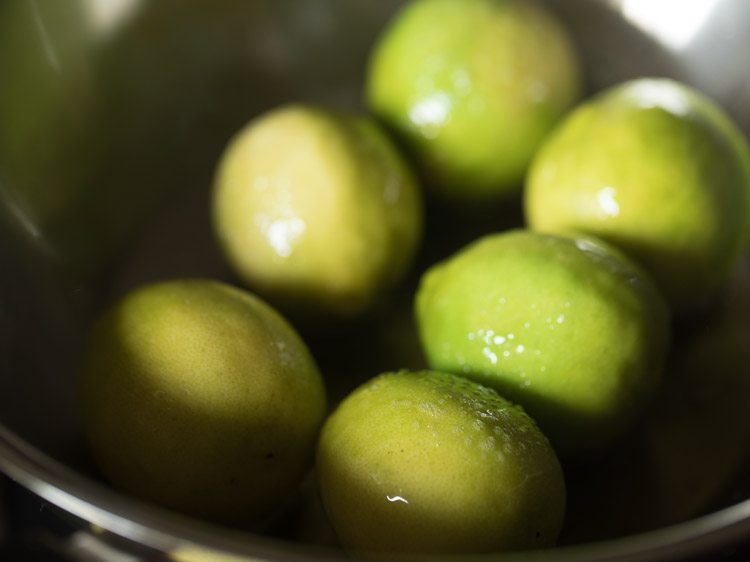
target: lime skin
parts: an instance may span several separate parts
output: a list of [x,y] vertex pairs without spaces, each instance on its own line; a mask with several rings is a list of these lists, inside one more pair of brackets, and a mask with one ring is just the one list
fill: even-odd
[[325,423],[318,446],[316,468],[323,505],[345,549],[362,552],[467,554],[548,547],[554,544],[562,524],[565,507],[565,485],[559,462],[546,437],[520,408],[503,399],[492,389],[450,374],[431,371],[402,371],[381,374],[360,386],[343,401]]
[[559,454],[567,459],[585,459],[606,449],[635,423],[658,385],[670,338],[669,311],[650,278],[618,251],[590,238],[573,238],[539,234],[523,229],[485,236],[427,271],[422,277],[415,304],[420,336],[430,367],[466,376],[496,389],[502,395],[524,407],[550,439]]
[[367,74],[366,101],[369,108],[404,142],[425,178],[426,184],[445,198],[462,202],[502,201],[519,193],[528,164],[540,143],[564,114],[579,98],[581,87],[580,66],[573,44],[563,26],[539,3],[527,0],[418,0],[405,5],[374,47]]
[[79,385],[85,434],[94,460],[106,478],[125,492],[187,514],[227,523],[258,524],[284,503],[312,465],[315,442],[326,411],[326,398],[322,378],[309,351],[291,326],[277,313],[254,295],[218,282],[192,279],[159,282],[135,289],[106,311],[92,328],[87,340]]
[[214,185],[213,221],[218,241],[230,265],[242,281],[293,317],[349,318],[366,312],[378,302],[380,296],[400,279],[409,266],[419,244],[422,231],[421,192],[410,168],[386,134],[367,116],[307,105],[287,105],[270,111],[253,120],[230,141],[219,164]]
[[746,250],[750,236],[750,150],[740,131],[710,99],[682,84],[666,79],[638,79],[606,90],[571,113],[542,146],[531,167],[524,196],[525,213],[529,227],[539,231],[563,233],[573,231],[595,235],[621,248],[650,272],[675,312],[689,311],[705,304],[724,286]]

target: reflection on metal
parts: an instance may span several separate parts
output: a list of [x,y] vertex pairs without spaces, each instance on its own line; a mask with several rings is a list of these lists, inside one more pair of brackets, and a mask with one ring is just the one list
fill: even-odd
[[620,10],[625,18],[669,47],[676,49],[680,49],[688,45],[703,27],[721,0],[611,0]]
[[48,240],[38,226],[36,222],[21,201],[15,196],[13,191],[4,187],[0,182],[0,220],[4,212],[7,213],[20,229],[35,246],[39,250],[48,257],[53,258],[57,257],[56,253]]
[[89,532],[80,531],[73,534],[68,541],[66,547],[66,551],[75,560],[84,560],[116,562],[141,562],[141,558],[123,552],[109,545]]
[[46,57],[51,67],[58,73],[62,73],[62,69],[58,55],[56,50],[41,14],[37,1],[33,0],[30,4],[35,24],[39,33],[40,40]]
[[118,28],[135,14],[142,3],[142,0],[81,0],[83,10],[88,20],[91,30],[97,35],[107,35]]

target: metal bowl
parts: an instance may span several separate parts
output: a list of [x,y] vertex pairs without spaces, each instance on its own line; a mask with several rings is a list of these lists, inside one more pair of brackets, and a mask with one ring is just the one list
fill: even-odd
[[[402,2],[395,0],[160,0],[4,0],[0,5],[0,371],[0,470],[81,523],[140,548],[153,549],[183,560],[200,560],[207,551],[264,560],[329,560],[345,556],[334,547],[314,502],[297,502],[266,532],[224,528],[178,515],[121,494],[100,479],[87,456],[77,417],[75,381],[81,338],[92,316],[114,297],[142,281],[181,276],[231,278],[215,246],[206,209],[213,168],[228,138],[253,115],[286,101],[303,100],[359,108],[365,63],[374,39]],[[714,551],[750,538],[750,486],[741,476],[746,465],[750,426],[743,416],[750,390],[744,381],[750,358],[743,343],[750,334],[750,283],[746,271],[739,271],[720,308],[686,322],[676,363],[688,373],[672,391],[673,406],[653,412],[634,438],[601,464],[569,473],[576,499],[562,547],[549,551],[503,555],[503,560],[633,560],[677,558]],[[584,60],[589,92],[638,76],[670,76],[699,88],[722,105],[747,135],[750,131],[750,4],[746,0],[549,0],[550,6],[571,29]],[[366,358],[374,370],[383,361],[378,347]],[[710,347],[715,333],[729,346]],[[702,358],[690,354],[695,348],[706,349]],[[385,321],[401,318],[396,310]],[[640,454],[648,462],[632,462]]]

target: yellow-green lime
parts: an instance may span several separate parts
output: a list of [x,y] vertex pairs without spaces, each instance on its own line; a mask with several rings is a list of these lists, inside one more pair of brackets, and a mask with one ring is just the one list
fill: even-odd
[[343,400],[324,425],[318,447],[316,467],[323,504],[343,545],[350,550],[409,553],[474,553],[539,548],[553,545],[561,528],[565,507],[565,484],[558,460],[548,441],[528,415],[489,388],[450,374],[430,371],[386,373],[368,381]]
[[213,215],[216,234],[229,261],[239,277],[274,303],[296,313],[322,313],[336,315],[355,315],[370,307],[384,290],[397,281],[406,270],[420,240],[422,228],[421,196],[413,175],[391,141],[369,117],[302,105],[290,105],[271,111],[248,124],[229,144],[221,161],[215,182]]
[[504,198],[519,192],[526,169],[539,144],[561,117],[578,99],[581,87],[579,64],[572,42],[563,26],[543,5],[531,0],[417,0],[407,4],[396,16],[375,46],[368,71],[366,97],[371,110],[400,136],[411,152],[430,185],[449,198],[481,201]]
[[622,248],[651,272],[669,303],[681,311],[703,303],[724,284],[747,248],[750,231],[750,150],[740,131],[713,101],[685,85],[666,79],[639,79],[610,88],[575,110],[549,138],[532,164],[525,194],[525,211],[530,228],[547,232],[577,231],[595,235]]
[[126,492],[188,514],[223,521],[259,522],[282,504],[311,466],[315,443],[327,406],[322,378],[308,350],[293,328],[279,314],[253,295],[221,283],[202,280],[176,280],[138,287],[115,304],[95,323],[87,340],[80,386],[84,427],[94,459],[105,476]]

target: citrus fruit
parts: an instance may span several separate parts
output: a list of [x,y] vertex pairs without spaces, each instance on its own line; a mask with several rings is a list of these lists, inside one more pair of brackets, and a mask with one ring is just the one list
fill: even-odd
[[128,493],[188,514],[223,521],[259,522],[283,503],[311,466],[315,442],[325,414],[326,400],[322,379],[310,354],[291,326],[277,313],[253,295],[221,283],[202,280],[173,280],[142,286],[123,297],[94,324],[86,343],[80,387],[84,426],[94,460],[109,480]]
[[604,449],[634,423],[658,384],[668,344],[670,327],[667,308],[649,277],[622,255],[594,240],[545,235],[524,230],[515,230],[486,236],[428,270],[423,277],[416,297],[416,311],[421,340],[431,368],[463,375],[495,388],[500,394],[523,406],[539,425],[562,456],[581,458]]
[[357,315],[370,307],[384,290],[397,281],[409,265],[421,237],[422,215],[420,192],[411,171],[387,136],[370,118],[300,104],[275,109],[248,124],[229,144],[219,166],[214,189],[214,226],[223,251],[239,277],[276,305],[295,314]]
[[549,442],[523,410],[503,399],[493,390],[454,375],[431,371],[385,373],[367,382],[345,398],[324,425],[318,447],[316,467],[323,504],[343,545],[350,550],[410,553],[460,553],[514,550],[550,546],[555,542],[563,520],[565,503],[565,487],[561,468]]
[[576,109],[551,136],[537,156],[530,171],[524,202],[529,227],[546,232],[576,231],[595,235],[623,249],[650,271],[670,304],[677,310],[687,310],[705,302],[724,285],[746,249],[750,232],[750,150],[741,134],[719,107],[699,92],[667,79],[640,79],[612,87]]
[[519,192],[526,169],[539,144],[566,111],[577,101],[581,87],[579,64],[571,41],[562,25],[540,4],[527,0],[418,0],[405,5],[375,45],[368,71],[366,97],[370,109],[398,134],[410,151],[430,186],[451,199],[479,201],[506,198]]

